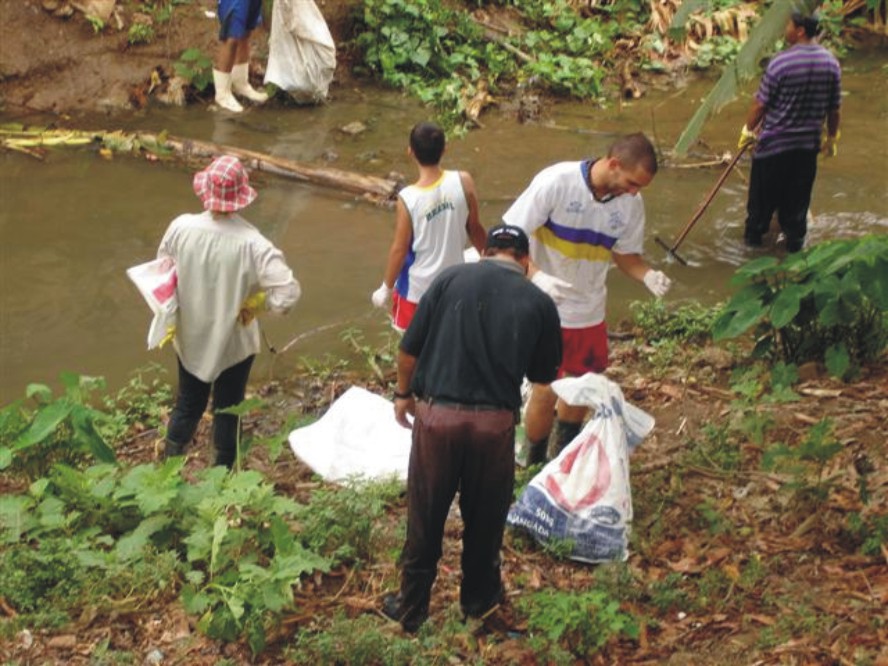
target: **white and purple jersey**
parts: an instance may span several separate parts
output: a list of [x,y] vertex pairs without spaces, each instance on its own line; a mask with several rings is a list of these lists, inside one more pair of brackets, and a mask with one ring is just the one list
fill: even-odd
[[826,48],[813,44],[798,44],[777,55],[770,61],[755,97],[765,108],[765,114],[753,157],[766,157],[793,150],[819,150],[822,127],[828,112],[838,109],[840,105],[840,87],[841,71],[837,60]]

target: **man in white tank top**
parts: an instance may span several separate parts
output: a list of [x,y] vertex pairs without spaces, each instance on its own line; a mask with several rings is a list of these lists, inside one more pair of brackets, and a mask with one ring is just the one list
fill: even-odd
[[385,308],[391,299],[392,326],[403,333],[409,325],[420,299],[436,276],[446,268],[462,262],[467,237],[481,254],[486,243],[486,234],[480,223],[474,182],[469,172],[442,170],[440,163],[445,147],[445,134],[436,123],[420,122],[411,131],[408,153],[418,166],[418,181],[400,191],[396,204],[396,224],[394,238],[390,248],[382,285],[371,295],[371,301],[376,307]]

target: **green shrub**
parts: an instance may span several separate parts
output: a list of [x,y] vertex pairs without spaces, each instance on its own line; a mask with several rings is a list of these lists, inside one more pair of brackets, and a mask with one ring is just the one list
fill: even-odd
[[586,659],[590,658],[613,639],[622,636],[638,638],[640,628],[633,617],[619,610],[620,604],[603,591],[596,590],[580,593],[546,590],[521,599],[518,604],[519,609],[527,615],[529,630],[532,636],[543,638],[550,644],[563,646],[576,657]]
[[340,614],[332,621],[331,625],[322,631],[314,632],[303,631],[297,635],[292,644],[285,652],[288,662],[296,664],[347,664],[351,666],[410,666],[417,663],[416,658],[417,647],[413,640],[392,636],[390,631],[385,631],[378,620],[366,615],[350,620]]
[[386,507],[403,493],[403,484],[395,480],[383,482],[370,482],[354,479],[340,487],[326,486],[314,491],[308,504],[298,507],[295,515],[299,522],[299,533],[302,540],[309,548],[332,558],[334,562],[352,562],[358,560],[371,560],[379,540],[386,536],[378,531],[378,522],[384,514]]
[[192,86],[199,92],[203,92],[209,87],[213,80],[212,75],[213,64],[212,59],[196,47],[187,49],[183,52],[173,66],[175,73]]
[[737,270],[731,283],[740,288],[723,309],[712,327],[715,340],[735,337],[752,330],[757,340],[756,354],[780,357],[788,363],[800,364],[809,361],[824,361],[832,374],[847,378],[859,365],[880,356],[888,341],[888,236],[882,235],[823,243],[786,257],[782,262],[773,257],[763,257],[752,261]]
[[105,388],[104,379],[97,377],[82,376],[65,371],[60,377],[65,390],[65,394],[55,399],[50,388],[39,383],[27,386],[25,400],[14,402],[0,409],[0,470],[8,469],[26,475],[30,480],[45,475],[55,462],[66,462],[78,464],[90,456],[102,462],[114,462],[115,455],[100,433],[99,428],[110,421],[108,415],[89,405],[94,390]]
[[719,307],[707,307],[695,301],[679,304],[668,304],[661,299],[648,299],[643,301],[634,301],[630,306],[634,323],[641,331],[647,341],[652,344],[659,341],[702,342],[710,338],[712,325],[719,312]]

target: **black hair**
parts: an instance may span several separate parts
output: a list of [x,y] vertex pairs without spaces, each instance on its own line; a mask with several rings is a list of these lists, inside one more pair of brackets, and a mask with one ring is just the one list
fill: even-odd
[[616,157],[625,168],[631,169],[640,166],[653,177],[657,173],[658,166],[656,152],[652,144],[642,132],[626,135],[616,140],[608,150],[607,158]]
[[812,14],[807,14],[800,11],[793,11],[791,15],[791,19],[794,25],[798,27],[803,27],[807,38],[813,38],[819,33],[819,16],[816,12]]
[[426,121],[416,124],[411,130],[409,142],[410,147],[419,164],[423,166],[433,166],[439,163],[443,154],[446,141],[445,134],[442,128],[435,123]]

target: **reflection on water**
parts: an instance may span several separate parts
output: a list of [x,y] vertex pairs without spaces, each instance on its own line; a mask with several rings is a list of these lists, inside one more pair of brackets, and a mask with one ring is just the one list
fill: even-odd
[[[169,221],[180,213],[199,209],[185,169],[120,156],[108,163],[89,151],[57,150],[44,163],[13,153],[0,157],[0,404],[21,396],[28,381],[53,382],[62,369],[106,377],[118,387],[131,370],[159,358],[172,370],[172,353],[143,351],[149,311],[123,273],[127,267],[151,258]],[[283,249],[303,286],[304,297],[290,317],[265,319],[267,336],[278,349],[298,336],[299,342],[273,365],[276,377],[293,371],[299,356],[348,352],[340,337],[343,328],[358,327],[372,344],[387,332],[384,315],[369,306],[369,293],[378,285],[393,227],[393,213],[332,191],[257,173],[253,181],[261,195],[244,215]],[[415,170],[405,153],[407,131],[427,113],[419,104],[391,92],[345,90],[323,108],[252,109],[241,118],[222,117],[200,108],[155,110],[116,122],[124,129],[167,130],[173,135],[232,145],[317,164],[382,175],[397,171],[412,179]],[[703,81],[677,93],[655,93],[634,103],[603,110],[575,103],[556,106],[541,125],[517,125],[509,116],[485,116],[485,128],[449,144],[444,166],[471,170],[477,183],[483,225],[492,226],[538,170],[556,161],[601,155],[615,135],[640,129],[658,137],[666,148],[678,134],[708,87]],[[742,245],[748,166],[747,160],[733,172],[678,252],[690,263],[680,266],[652,241],[656,235],[670,246],[725,168],[663,168],[644,194],[647,210],[647,257],[675,281],[669,299],[695,298],[711,304],[724,298],[733,269],[754,255]],[[888,126],[888,100],[879,84],[885,56],[860,56],[845,63],[843,126],[838,158],[821,162],[813,198],[810,243],[841,236],[888,232],[888,143],[882,139]],[[734,103],[708,124],[703,138],[714,154],[733,150],[748,101]],[[644,288],[614,272],[610,280],[609,320],[627,316],[629,301],[647,297]],[[362,135],[348,136],[337,128],[358,119],[369,128]],[[269,355],[263,353],[253,378],[268,377]],[[105,117],[77,123],[82,127],[105,126]]]

